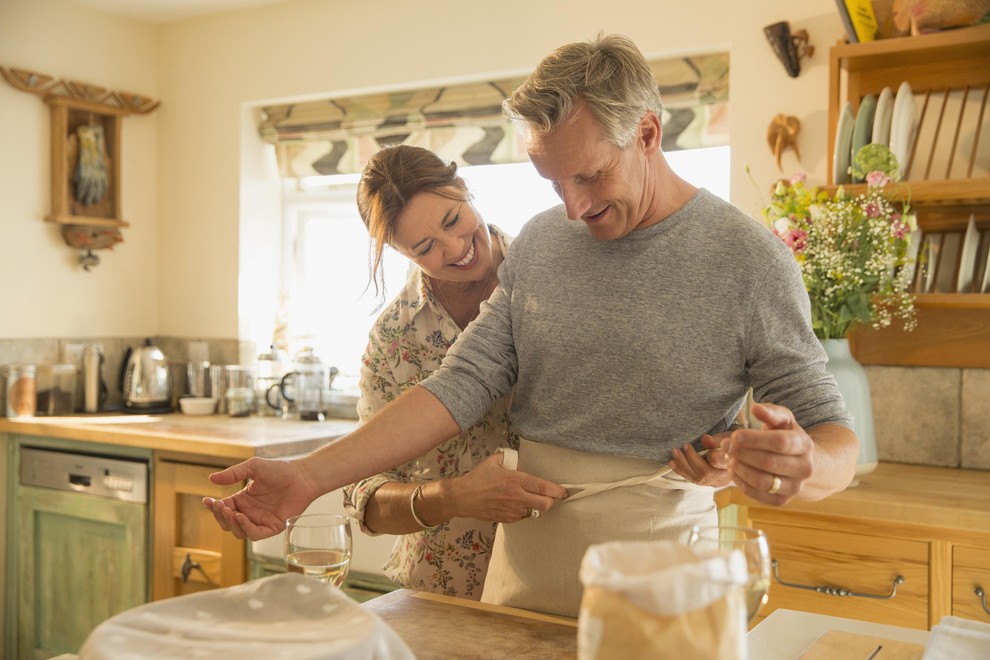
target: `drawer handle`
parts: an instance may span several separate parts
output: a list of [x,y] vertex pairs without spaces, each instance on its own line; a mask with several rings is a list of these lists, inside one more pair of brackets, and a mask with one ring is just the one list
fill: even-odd
[[990,610],[988,607],[985,595],[985,590],[981,587],[977,587],[975,590],[975,594],[980,598],[982,607],[985,612],[990,616]]
[[891,592],[888,594],[873,594],[856,592],[839,587],[827,586],[817,586],[786,582],[779,577],[778,568],[778,561],[773,558],[772,563],[774,577],[782,586],[814,591],[828,595],[876,599],[881,600],[892,600],[896,595],[897,591],[897,587],[905,582],[904,576],[898,575],[892,582]]

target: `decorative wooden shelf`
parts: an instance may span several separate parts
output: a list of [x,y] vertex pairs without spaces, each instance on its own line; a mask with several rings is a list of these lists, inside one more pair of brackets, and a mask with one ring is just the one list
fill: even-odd
[[[917,36],[877,40],[854,44],[842,42],[830,48],[828,162],[832,163],[837,123],[842,106],[848,100],[856,111],[864,95],[879,94],[885,86],[895,89],[906,80],[915,94],[923,96],[920,122],[934,122],[934,139],[922,147],[917,133],[909,159],[906,181],[888,185],[888,193],[893,201],[909,202],[924,233],[964,232],[971,216],[983,232],[990,223],[990,176],[984,175],[990,139],[984,128],[990,90],[990,23]],[[915,293],[918,326],[910,333],[896,326],[882,330],[862,329],[849,335],[851,348],[859,362],[869,365],[990,368],[990,294],[968,293]],[[973,116],[961,110],[954,116],[945,111],[951,93],[979,102],[979,113]],[[957,142],[961,130],[973,132],[971,150],[959,153]],[[853,196],[866,191],[866,184],[845,184],[844,189]],[[951,146],[947,156],[935,149],[947,143]],[[829,185],[822,188],[835,192],[830,170]]]
[[124,239],[119,229],[130,225],[121,218],[121,121],[124,116],[135,113],[146,114],[158,107],[158,102],[142,95],[112,90],[70,80],[63,80],[29,70],[0,66],[0,75],[16,89],[41,96],[51,111],[51,213],[44,217],[46,221],[61,225],[62,237],[69,246],[83,250],[79,263],[88,271],[100,261],[92,251],[111,247]]
[[897,326],[881,330],[864,329],[850,334],[850,347],[857,360],[865,365],[944,367],[969,368],[990,368],[990,294],[918,294],[915,299],[918,323],[915,330],[906,333]]

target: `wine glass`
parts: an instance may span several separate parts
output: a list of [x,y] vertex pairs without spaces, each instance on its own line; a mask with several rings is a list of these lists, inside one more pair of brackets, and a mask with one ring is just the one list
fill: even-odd
[[770,574],[771,562],[768,543],[765,533],[759,529],[725,526],[694,526],[690,534],[687,544],[707,553],[729,552],[739,549],[745,556],[749,577],[745,590],[748,618],[748,622],[752,622],[761,606],[767,602],[767,595],[770,584]]
[[341,587],[346,577],[350,563],[352,548],[352,539],[349,520],[346,516],[333,514],[305,514],[288,518],[284,538],[284,542],[287,570],[318,578],[322,581]]

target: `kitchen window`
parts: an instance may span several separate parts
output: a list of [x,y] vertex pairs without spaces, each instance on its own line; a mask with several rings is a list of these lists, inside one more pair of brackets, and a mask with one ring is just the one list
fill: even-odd
[[[356,388],[361,360],[369,330],[382,304],[391,300],[406,282],[411,262],[389,248],[384,252],[385,300],[369,282],[369,238],[357,211],[355,200],[358,175],[351,175],[286,179],[284,194],[283,311],[287,325],[290,352],[294,353],[304,346],[312,346],[323,361],[341,370],[334,387]],[[459,171],[467,183],[482,218],[514,236],[532,215],[560,202],[548,182],[538,176],[530,163],[461,166]],[[728,146],[669,152],[665,154],[673,169],[688,181],[728,200],[730,159]]]

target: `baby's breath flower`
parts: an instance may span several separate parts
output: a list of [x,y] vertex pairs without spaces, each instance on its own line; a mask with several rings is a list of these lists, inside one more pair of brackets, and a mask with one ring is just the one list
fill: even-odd
[[880,165],[894,168],[867,173],[867,193],[851,197],[841,185],[831,198],[827,192],[805,186],[805,177],[797,175],[776,185],[771,202],[764,210],[764,218],[775,234],[788,245],[800,266],[807,291],[811,300],[813,326],[817,336],[824,339],[845,337],[850,328],[858,324],[868,324],[876,328],[889,327],[895,318],[901,320],[906,331],[914,328],[916,322],[912,296],[908,292],[910,282],[905,270],[910,233],[918,227],[916,217],[905,208],[902,213],[882,192],[882,186],[896,179],[896,159],[877,145],[869,145],[870,149],[859,161],[861,165]]

